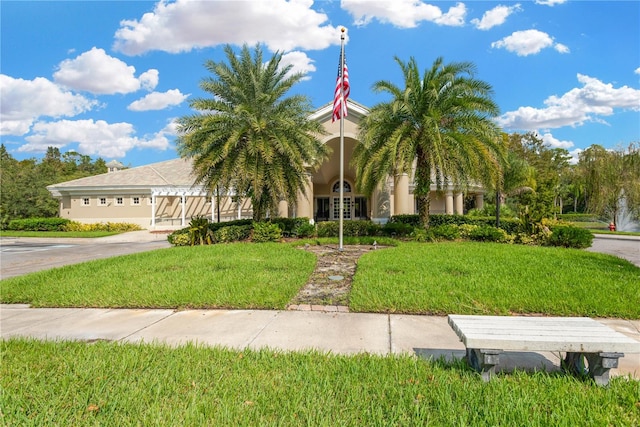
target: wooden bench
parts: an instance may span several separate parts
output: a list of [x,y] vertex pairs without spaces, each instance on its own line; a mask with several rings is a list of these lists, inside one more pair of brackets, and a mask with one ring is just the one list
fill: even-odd
[[578,317],[526,317],[504,316],[448,315],[448,322],[466,347],[466,357],[469,364],[481,374],[486,382],[495,374],[495,367],[499,362],[499,354],[504,351],[533,351],[566,352],[563,368],[574,374],[588,374],[599,385],[607,385],[609,380],[609,369],[618,367],[618,359],[626,353],[640,353],[640,342],[624,335],[590,318]]

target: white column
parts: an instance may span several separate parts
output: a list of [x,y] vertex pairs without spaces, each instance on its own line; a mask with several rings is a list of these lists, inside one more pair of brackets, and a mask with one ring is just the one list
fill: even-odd
[[287,218],[288,216],[288,202],[285,200],[281,200],[278,205],[278,216],[283,218]]
[[464,211],[464,200],[463,193],[457,193],[455,196],[455,214],[462,215]]
[[408,201],[409,197],[409,181],[408,174],[403,174],[395,177],[394,188],[394,215],[405,214],[411,213],[408,207],[409,203]]
[[306,178],[305,187],[306,195],[302,194],[302,192],[298,192],[296,203],[296,217],[306,217],[312,220],[313,216],[313,202],[314,198],[312,178],[310,174],[307,174]]
[[453,214],[453,206],[454,204],[453,195],[449,190],[446,194],[445,199],[445,214],[449,215]]
[[185,213],[186,195],[181,195],[181,225],[183,228],[186,224],[185,217]]
[[154,194],[152,194],[152,211],[151,226],[154,227],[155,227],[156,219],[156,195]]
[[241,200],[242,199],[238,198],[237,205],[237,218],[238,220],[241,219],[241,208],[242,210]]
[[211,197],[211,222],[215,222],[215,209],[216,207],[215,202],[215,198],[213,194]]
[[479,210],[482,210],[484,207],[484,195],[482,194],[476,194],[475,197],[475,208]]

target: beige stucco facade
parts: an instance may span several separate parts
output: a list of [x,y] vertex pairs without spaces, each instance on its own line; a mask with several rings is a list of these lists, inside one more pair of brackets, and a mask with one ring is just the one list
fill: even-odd
[[[187,225],[192,217],[207,216],[214,222],[253,217],[250,200],[230,194],[218,195],[195,183],[190,160],[175,159],[130,169],[111,168],[109,173],[48,186],[48,190],[60,201],[60,216],[84,223],[109,222],[130,222],[149,229],[179,228]],[[350,162],[357,141],[358,123],[369,111],[362,105],[349,101],[349,114],[344,120],[344,220],[367,219],[383,223],[395,214],[412,214],[417,212],[413,189],[412,176],[407,174],[389,178],[369,197],[356,191],[355,184],[356,176]],[[321,122],[327,132],[320,140],[330,148],[330,157],[316,170],[309,170],[305,194],[300,193],[294,207],[282,201],[273,216],[307,217],[316,221],[339,220],[340,136],[340,123],[331,121],[332,105],[328,104],[312,114],[311,119]],[[434,186],[431,196],[431,213],[463,214],[465,195],[452,188],[437,193]],[[482,207],[483,189],[479,187],[470,191],[466,196],[473,198],[476,207]]]

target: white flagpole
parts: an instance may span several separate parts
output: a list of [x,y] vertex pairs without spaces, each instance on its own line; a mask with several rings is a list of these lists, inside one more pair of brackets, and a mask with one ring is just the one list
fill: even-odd
[[340,74],[341,78],[340,85],[341,96],[340,117],[340,184],[339,198],[340,196],[339,205],[339,251],[343,251],[343,232],[344,210],[344,113],[346,100],[344,98],[344,48],[345,30],[344,26],[341,30],[341,45],[340,68]]

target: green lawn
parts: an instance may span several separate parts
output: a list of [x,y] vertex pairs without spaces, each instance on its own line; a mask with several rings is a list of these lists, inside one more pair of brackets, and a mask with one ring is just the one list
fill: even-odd
[[173,349],[162,345],[140,345],[99,342],[93,344],[14,339],[1,342],[0,386],[1,424],[20,426],[58,425],[63,426],[146,426],[150,425],[173,426],[272,426],[413,426],[422,425],[445,426],[632,426],[640,424],[640,382],[621,377],[613,378],[608,387],[600,387],[567,375],[541,373],[529,374],[518,372],[486,383],[463,363],[428,362],[414,357],[379,357],[370,355],[334,356],[314,352],[298,353],[277,353],[269,350],[240,352],[187,345]]
[[436,244],[407,243],[397,247],[368,253],[360,259],[350,296],[350,307],[357,311],[446,314],[494,314],[539,313],[550,315],[633,318],[640,318],[640,269],[627,261],[612,256],[572,249],[468,242],[460,243],[453,242]]
[[[629,318],[640,319],[640,268],[616,257],[579,250],[487,243],[408,243],[367,253],[359,260],[349,304],[353,311],[444,314],[496,314],[539,313],[554,315]],[[70,307],[247,308],[282,309],[306,282],[314,267],[315,255],[289,245],[276,243],[262,244],[237,243],[208,246],[170,248],[79,264],[2,280],[0,300],[4,303],[28,303],[34,306]]]
[[281,309],[293,298],[314,269],[316,259],[314,255],[288,245],[274,243],[254,244],[235,244],[169,248],[77,264],[7,279],[0,282],[2,287],[1,302],[6,303],[29,303],[36,307],[98,307],[141,308],[248,308]]

